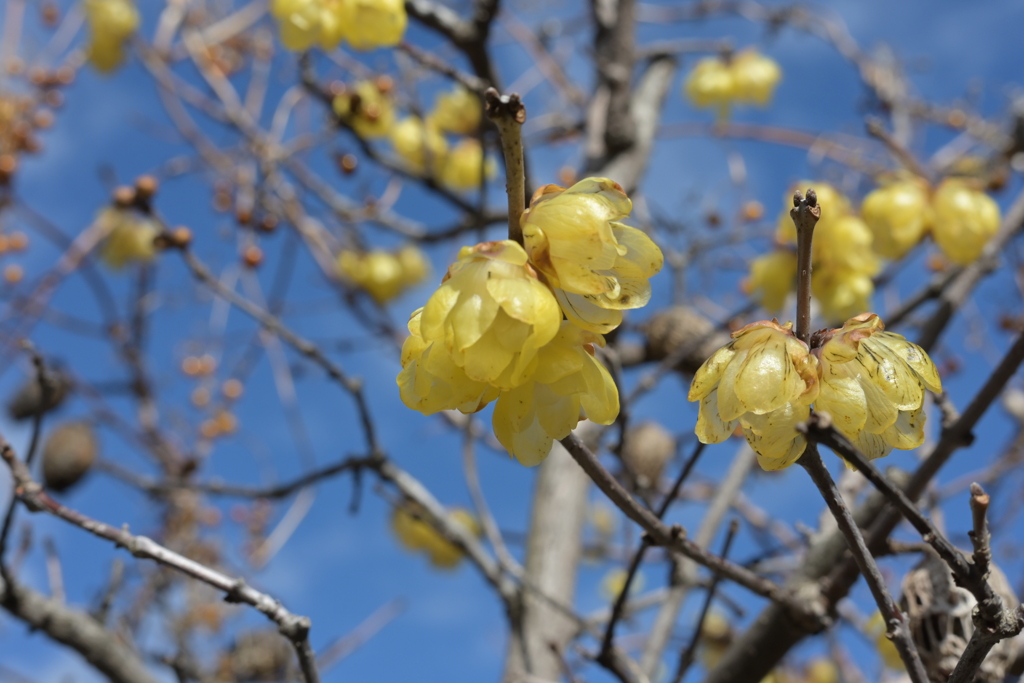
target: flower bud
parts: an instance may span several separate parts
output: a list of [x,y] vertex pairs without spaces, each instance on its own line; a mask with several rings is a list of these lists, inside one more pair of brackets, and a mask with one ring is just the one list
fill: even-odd
[[451,91],[439,94],[436,99],[434,109],[427,117],[427,123],[434,126],[441,131],[458,135],[470,135],[478,130],[482,116],[483,106],[479,96],[460,85],[456,85]]
[[726,111],[729,105],[736,98],[736,80],[733,72],[721,58],[715,57],[708,57],[698,61],[694,68],[687,77],[684,86],[684,93],[694,106],[698,108],[717,108],[721,111]]
[[873,234],[872,246],[876,254],[889,259],[900,259],[916,245],[928,230],[931,222],[931,211],[926,187],[917,179],[899,181],[883,186],[869,193],[862,203],[861,215]]
[[[392,99],[380,89],[374,81],[360,81],[350,90],[346,90],[335,97],[332,104],[335,114],[360,137],[364,139],[373,139],[385,137],[394,124],[394,105]],[[355,157],[352,157],[352,171],[355,167]]]
[[485,156],[478,140],[472,139],[464,139],[446,156],[441,169],[441,181],[446,187],[458,191],[470,190],[478,188],[483,180],[493,178],[496,173],[496,164],[493,158]]
[[425,175],[429,169],[431,175],[437,176],[444,165],[445,158],[448,152],[448,145],[443,135],[435,128],[426,124],[419,118],[412,116],[403,119],[393,126],[389,134],[390,140],[395,151],[408,165],[414,174]]
[[771,100],[774,90],[782,76],[781,68],[774,60],[753,50],[745,50],[734,57],[730,66],[733,77],[733,95],[737,101],[757,105],[762,107],[767,105]]
[[934,216],[933,235],[942,252],[953,262],[959,265],[968,265],[979,257],[985,245],[997,232],[1001,219],[999,207],[989,196],[961,180],[947,179],[940,184],[933,196]]

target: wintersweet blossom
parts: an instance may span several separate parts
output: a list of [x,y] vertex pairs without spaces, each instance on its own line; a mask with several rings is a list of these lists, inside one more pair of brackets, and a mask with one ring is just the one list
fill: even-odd
[[336,115],[360,137],[366,139],[381,138],[387,136],[393,125],[395,119],[393,102],[389,94],[376,82],[367,80],[356,83],[353,88],[347,89],[336,96],[331,104]]
[[481,243],[460,250],[457,262],[450,267],[442,284],[428,300],[423,310],[420,328],[425,341],[443,343],[453,361],[469,378],[503,388],[513,388],[524,383],[536,366],[538,350],[553,339],[559,331],[561,317],[557,303],[551,293],[537,278],[522,247],[513,240]]
[[830,414],[834,424],[867,458],[877,458],[888,454],[892,448],[911,449],[920,446],[924,439],[925,414],[923,408],[925,389],[938,393],[942,391],[940,378],[933,363],[924,350],[897,334],[884,331],[884,324],[876,314],[865,313],[849,319],[841,329],[817,333],[812,341],[813,353],[820,358],[821,382],[815,409]]
[[915,178],[894,181],[874,190],[865,197],[861,207],[861,215],[873,234],[872,248],[881,258],[900,259],[916,245],[928,231],[932,218],[928,187],[924,181]]
[[407,25],[407,15],[403,0],[343,0],[348,5],[349,23],[344,26],[344,36],[353,48],[359,50],[369,50],[381,47],[393,47],[402,41]]
[[438,176],[443,168],[448,149],[448,143],[442,134],[432,126],[425,124],[423,120],[413,115],[403,119],[393,126],[389,134],[392,145],[396,152],[408,165],[413,173],[426,176],[429,168],[430,175]]
[[420,283],[428,276],[430,270],[428,258],[415,245],[406,245],[396,252],[374,250],[367,252],[344,250],[340,252],[337,261],[339,276],[368,292],[376,302],[382,304],[394,298],[410,287]]
[[270,4],[270,13],[278,21],[281,41],[285,48],[292,51],[305,51],[320,43],[326,50],[334,47],[341,38],[341,34],[331,31],[332,27],[341,25],[348,17],[338,17],[336,22],[332,12],[343,12],[346,6],[342,3],[332,3],[330,7],[322,0],[272,0]]
[[729,105],[735,96],[735,80],[734,75],[729,67],[720,57],[707,57],[698,61],[693,69],[687,77],[684,84],[684,93],[695,107],[702,108],[717,108],[723,113],[727,112]]
[[461,135],[469,135],[475,133],[479,127],[482,116],[483,104],[478,96],[461,85],[457,85],[450,91],[439,94],[436,99],[434,108],[427,116],[427,123],[441,131]]
[[110,267],[116,270],[131,262],[146,262],[152,260],[156,253],[155,239],[159,232],[159,228],[153,220],[148,218],[139,218],[131,212],[123,209],[110,207],[102,210],[96,219],[105,235],[101,247],[101,257]]
[[782,76],[781,68],[774,60],[751,49],[747,49],[733,57],[730,67],[733,75],[734,83],[734,98],[739,102],[754,104],[763,107],[769,103],[776,87]]
[[[443,569],[452,569],[458,566],[464,555],[460,547],[446,538],[425,519],[425,513],[418,504],[406,500],[402,505],[396,506],[392,512],[391,523],[392,530],[402,546],[408,550],[415,552],[422,552],[427,555],[434,566]],[[461,526],[473,536],[481,536],[481,527],[475,516],[468,510],[461,508],[453,508],[447,512],[448,521]]]
[[749,278],[743,284],[744,290],[755,297],[767,311],[774,313],[781,310],[789,293],[794,291],[797,273],[797,256],[793,251],[786,249],[778,249],[756,258],[751,263]]
[[695,374],[687,399],[700,402],[696,433],[701,443],[719,443],[730,437],[739,425],[758,458],[762,469],[771,470],[784,468],[796,461],[806,448],[806,439],[794,427],[809,417],[810,406],[818,394],[818,362],[806,345],[793,335],[791,322],[784,326],[773,320],[752,323],[733,333],[731,341],[712,355]]
[[132,0],[86,0],[84,4],[84,15],[90,31],[90,39],[88,47],[88,58],[95,68],[102,72],[112,71],[122,63],[124,56],[123,45],[138,28],[140,21],[138,10]]
[[459,142],[447,155],[441,168],[440,179],[443,185],[451,189],[459,191],[474,189],[479,187],[482,180],[493,178],[497,169],[495,159],[485,156],[478,140],[468,138]]
[[566,189],[552,184],[538,189],[522,219],[524,242],[532,263],[552,287],[567,318],[583,328],[601,334],[609,332],[622,322],[622,310],[643,307],[651,297],[650,279],[663,265],[663,253],[644,232],[618,222],[629,214],[633,206],[620,185],[606,178],[587,178]]
[[397,378],[401,399],[406,406],[425,415],[431,415],[441,411],[455,409],[467,414],[477,412],[499,396],[499,389],[485,382],[470,379],[462,368],[456,365],[442,342],[426,341],[421,334],[421,321],[422,309],[417,309],[412,315],[408,324],[410,336],[406,338],[401,351],[402,370]]
[[492,421],[495,437],[524,466],[533,466],[546,459],[554,439],[564,439],[577,425],[582,415],[598,424],[611,425],[619,413],[619,400],[617,388],[609,372],[593,355],[593,345],[604,346],[604,339],[599,335],[580,328],[568,321],[562,321],[557,335],[539,350],[536,367],[526,382],[514,388],[502,391],[495,406]]
[[934,218],[932,232],[936,242],[947,258],[958,265],[967,265],[979,257],[985,245],[997,232],[1001,220],[999,207],[993,199],[964,180],[950,178],[939,185],[933,196]]

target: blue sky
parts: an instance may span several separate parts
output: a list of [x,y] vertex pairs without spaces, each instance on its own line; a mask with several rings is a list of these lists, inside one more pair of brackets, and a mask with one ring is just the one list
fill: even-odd
[[[505,632],[500,604],[470,566],[442,574],[398,547],[388,529],[388,504],[367,483],[357,515],[348,513],[352,482],[345,476],[323,483],[302,526],[267,567],[252,574],[252,582],[313,619],[313,645],[318,648],[343,635],[384,604],[402,597],[408,608],[383,631],[324,676],[325,681],[421,679],[456,682],[497,680],[503,660]],[[71,236],[85,227],[109,194],[105,174],[125,183],[188,149],[173,135],[151,79],[136,59],[110,78],[82,69],[52,130],[43,134],[44,154],[24,160],[17,182],[24,201]],[[855,39],[866,49],[885,43],[907,64],[915,94],[945,104],[975,92],[981,113],[998,114],[1022,81],[1018,32],[1024,7],[1014,2],[845,2],[816,5],[844,20]],[[461,470],[460,437],[437,418],[425,418],[402,407],[394,383],[398,362],[392,350],[381,351],[345,310],[333,305],[334,292],[309,257],[300,257],[288,298],[316,313],[285,313],[288,325],[319,343],[353,342],[355,351],[332,351],[332,357],[362,379],[387,453],[449,505],[470,505]],[[730,215],[742,199],[758,198],[772,218],[791,182],[837,169],[812,167],[805,152],[752,141],[676,138],[658,142],[643,189],[644,199],[664,213],[696,227],[709,206]],[[743,20],[732,19],[668,26],[641,25],[640,41],[685,37],[731,37],[739,47],[754,43],[781,63],[785,76],[770,109],[737,111],[734,120],[862,136],[865,92],[852,68],[818,39],[787,29],[772,37]],[[254,326],[236,310],[227,313],[225,344],[207,330],[214,314],[209,295],[194,285],[176,255],[166,255],[157,266],[157,308],[147,353],[165,419],[187,440],[200,415],[187,402],[194,383],[180,375],[178,363],[188,353],[213,352],[229,366]],[[287,479],[303,471],[265,358],[253,372],[239,407],[240,433],[218,444],[205,469],[206,475],[249,484]],[[982,285],[968,314],[954,320],[937,359],[959,358],[963,370],[943,379],[958,406],[964,407],[1010,339],[990,326],[972,338],[974,322],[1021,309],[1010,278],[1003,272]],[[317,463],[323,464],[363,448],[351,400],[317,370],[287,353],[295,373],[304,422]],[[192,174],[165,182],[156,204],[169,221],[193,228],[197,253],[220,275],[237,264],[233,223],[213,210],[206,175]],[[36,515],[35,538],[53,537],[62,559],[70,601],[87,607],[102,589],[113,557],[126,555],[58,521]],[[80,658],[0,615],[0,664],[39,681],[98,681]],[[477,452],[483,488],[503,530],[525,530],[534,473],[483,447]],[[113,525],[128,522],[136,533],[153,533],[160,523],[144,496],[98,473],[65,498],[69,504]],[[801,470],[752,477],[745,493],[778,520],[815,526],[821,507]],[[44,323],[31,336],[40,349],[64,360],[88,381],[124,377],[109,344],[78,337]],[[676,433],[688,434],[695,418],[682,381],[671,376],[635,407],[638,416],[659,420]],[[1013,433],[998,406],[982,421],[975,446],[960,453],[940,475],[944,482],[987,463]],[[308,155],[308,163],[354,196],[384,190],[385,180],[364,170],[347,180],[330,171],[329,152],[353,150],[353,142],[340,136]],[[709,276],[698,267],[687,278],[692,290],[730,310],[742,302],[738,271],[722,269]],[[434,199],[407,187],[395,209],[434,227],[447,226],[452,214]],[[580,163],[576,144],[562,144],[530,155],[537,183],[555,182],[558,167]],[[229,519],[234,500],[210,500],[225,516],[209,534],[224,541],[229,568],[248,571],[238,551],[244,530]],[[98,311],[80,279],[72,279],[53,297],[53,308],[95,320]],[[529,59],[500,27],[494,32],[499,70],[510,84],[529,66]],[[582,569],[576,604],[583,613],[604,605],[597,586],[611,564]],[[31,250],[19,259],[31,283],[53,264],[59,253],[33,233]],[[102,433],[104,458],[150,473],[146,459],[110,432]],[[678,94],[685,63],[667,102],[664,122],[710,121],[711,113],[694,111]],[[726,468],[736,445],[710,447],[696,471],[702,479],[716,479]],[[286,236],[281,229],[261,242],[268,259],[257,278],[268,289]],[[294,57],[279,57],[269,91],[271,103],[295,82]],[[389,305],[391,319],[400,325],[430,294],[423,286]],[[38,544],[21,571],[27,584],[46,590],[44,562]],[[921,252],[895,284],[902,294],[914,289],[926,273]],[[946,525],[955,533],[965,530],[966,495],[947,505]],[[742,154],[749,179],[742,190],[729,184],[727,157]],[[0,415],[0,432],[23,451],[28,430]],[[524,95],[531,115],[556,101],[543,85]],[[127,273],[107,275],[122,311],[130,293],[131,277]],[[266,625],[259,613],[236,609],[227,630]],[[26,362],[0,374],[0,395],[6,395],[23,380]],[[949,136],[931,132],[914,140],[913,150],[925,157]],[[439,274],[461,244],[452,242],[429,248]],[[700,518],[700,506],[678,505],[671,520],[692,528]],[[548,3],[544,10],[567,21],[583,11],[578,4]],[[1000,557],[1013,585],[1021,585],[1021,558],[1003,553]],[[586,90],[592,76],[578,54],[566,67]],[[657,277],[651,311],[668,300],[669,277]],[[31,63],[42,45],[35,30],[25,39],[21,54]],[[754,616],[761,603],[733,586],[726,588]],[[522,3],[522,19],[532,26],[545,18],[536,4]],[[363,233],[370,244],[394,244],[394,237],[369,226]],[[742,533],[734,555],[747,558],[757,549],[749,534]],[[645,568],[648,588],[662,585],[664,564]],[[911,468],[915,455],[898,451],[883,464]],[[768,246],[754,239],[734,253],[746,259]],[[234,140],[232,133],[214,125],[206,128],[220,145]],[[414,26],[408,38],[436,47],[437,39]],[[435,78],[419,86],[425,104],[442,84]],[[61,410],[60,420],[86,414],[79,400]],[[144,6],[144,34],[152,36],[156,8]],[[362,59],[389,69],[389,54],[375,51]],[[160,629],[150,624],[145,638],[163,652]],[[996,198],[1004,208],[1021,184],[1016,180]],[[906,565],[884,561],[894,587]],[[1010,503],[1011,484],[995,496],[997,511]],[[112,396],[110,405],[131,418],[130,403]],[[853,593],[862,611],[870,605],[861,586]],[[315,123],[324,115],[315,103],[304,115]],[[587,680],[607,680],[603,672],[591,667]],[[499,206],[501,182],[495,181],[490,197]],[[0,472],[0,501],[7,494],[6,472]],[[706,271],[731,254],[716,252]],[[17,219],[0,216],[0,224],[20,226]],[[803,646],[797,656],[820,647],[820,643]],[[274,507],[274,523],[288,507]]]

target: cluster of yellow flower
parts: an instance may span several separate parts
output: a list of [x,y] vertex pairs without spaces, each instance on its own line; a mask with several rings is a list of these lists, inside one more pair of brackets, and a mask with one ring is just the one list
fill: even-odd
[[875,250],[881,257],[900,259],[930,231],[941,251],[953,263],[967,265],[979,257],[985,245],[997,231],[1001,220],[999,207],[994,200],[964,178],[946,178],[932,191],[924,180],[917,178],[905,178],[892,181],[868,194],[862,205],[862,215],[874,234]]
[[369,139],[388,137],[395,151],[409,171],[417,175],[429,175],[448,188],[459,192],[478,187],[482,180],[491,178],[497,173],[494,158],[486,158],[478,140],[471,137],[459,137],[452,147],[446,135],[469,136],[478,130],[482,115],[482,103],[476,95],[460,86],[438,96],[433,110],[424,118],[411,115],[396,122],[395,107],[390,91],[390,83],[363,81],[337,95],[333,102],[333,109],[340,120],[362,138]]
[[695,374],[687,399],[700,402],[696,434],[702,443],[719,443],[729,438],[739,426],[755,451],[762,469],[775,470],[789,466],[802,455],[807,442],[794,426],[808,419],[812,403],[817,411],[830,413],[834,426],[869,459],[887,455],[892,448],[911,449],[923,444],[925,416],[923,408],[925,389],[940,394],[942,386],[937,370],[924,350],[899,335],[884,331],[884,324],[876,314],[865,313],[849,319],[840,329],[824,330],[813,335],[810,348],[792,334],[792,323],[783,326],[772,320],[753,323],[732,334],[733,340],[713,354]]
[[104,236],[101,248],[101,257],[112,268],[116,270],[131,262],[147,262],[153,259],[157,251],[154,241],[159,233],[159,227],[152,218],[140,215],[130,209],[115,206],[102,209],[98,214],[96,220]]
[[[860,218],[855,214],[849,199],[828,183],[800,182],[793,189],[814,186],[822,212],[821,218],[815,228],[812,252],[812,293],[821,306],[822,315],[830,321],[843,320],[869,308],[874,289],[872,278],[880,270],[880,259],[900,259],[930,231],[948,260],[962,265],[972,262],[999,227],[1000,210],[992,199],[962,179],[945,179],[932,193],[924,180],[904,178],[891,182],[868,194],[862,204]],[[787,208],[780,214],[776,236],[780,248],[752,260],[750,276],[744,283],[745,289],[756,296],[768,312],[778,312],[796,285],[797,258],[793,248],[796,242],[796,230]]]
[[138,28],[140,19],[133,0],[84,0],[84,15],[89,28],[90,36],[88,48],[88,58],[95,68],[102,72],[112,71],[122,63],[124,56],[123,45]]
[[736,54],[700,59],[684,83],[684,92],[694,106],[701,108],[716,108],[721,119],[726,118],[732,104],[752,104],[763,107],[769,103],[782,74],[781,69],[775,61],[753,49],[748,49]]
[[305,51],[317,45],[326,50],[333,50],[344,39],[356,50],[366,50],[397,45],[403,38],[407,23],[407,16],[403,0],[271,0],[270,13],[279,21],[281,42],[287,50]]
[[[458,546],[447,539],[425,519],[423,511],[417,504],[408,501],[394,508],[391,519],[392,530],[402,546],[411,551],[424,553],[435,567],[443,569],[453,569],[459,564],[463,556],[463,552]],[[470,511],[463,508],[454,508],[448,511],[449,521],[462,526],[473,536],[480,537],[482,530],[476,518]]]
[[345,280],[369,293],[377,303],[382,304],[396,297],[408,289],[422,282],[430,275],[430,262],[420,249],[413,245],[405,245],[395,252],[380,250],[362,251],[346,250],[340,251],[337,261],[338,274]]
[[408,337],[402,349],[402,370],[397,379],[404,404],[426,415],[453,408],[470,414],[497,400],[491,424],[500,443],[525,466],[536,465],[546,457],[554,440],[566,437],[583,416],[600,424],[612,424],[619,411],[618,391],[609,373],[593,355],[593,345],[604,346],[603,335],[622,322],[622,310],[645,306],[651,295],[648,279],[660,270],[664,259],[659,248],[641,231],[618,222],[629,214],[632,205],[620,186],[605,178],[586,178],[567,190],[551,184],[538,190],[522,220],[525,248],[511,239],[463,247],[439,289],[410,317]]

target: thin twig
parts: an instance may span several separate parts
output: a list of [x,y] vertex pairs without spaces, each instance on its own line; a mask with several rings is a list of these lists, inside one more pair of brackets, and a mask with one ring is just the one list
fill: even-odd
[[517,94],[501,95],[493,87],[485,91],[485,112],[498,128],[501,140],[506,172],[506,189],[508,197],[508,213],[509,239],[523,244],[521,221],[526,204],[525,189],[525,168],[521,130],[522,125],[526,120],[526,110]]
[[814,189],[808,189],[805,197],[798,190],[793,197],[793,207],[790,211],[790,215],[796,226],[798,245],[798,263],[797,270],[798,276],[797,299],[796,335],[805,345],[809,343],[811,332],[811,316],[810,312],[812,265],[812,241],[814,228],[821,216],[821,208],[817,203],[817,197]]

